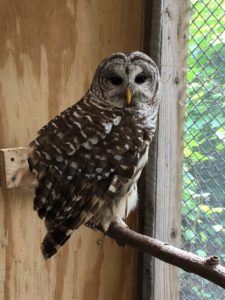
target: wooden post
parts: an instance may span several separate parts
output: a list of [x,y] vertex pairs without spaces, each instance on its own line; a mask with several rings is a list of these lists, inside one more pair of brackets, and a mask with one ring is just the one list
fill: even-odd
[[[186,81],[188,28],[189,16],[189,0],[163,0],[162,25],[161,69],[163,93],[160,106],[159,119],[157,167],[156,205],[155,214],[155,237],[173,245],[179,247],[181,242],[181,210],[182,188],[182,170],[183,148],[184,106],[185,100]],[[180,299],[179,282],[179,271],[173,267],[160,261],[155,260],[155,271],[154,300],[176,300]]]

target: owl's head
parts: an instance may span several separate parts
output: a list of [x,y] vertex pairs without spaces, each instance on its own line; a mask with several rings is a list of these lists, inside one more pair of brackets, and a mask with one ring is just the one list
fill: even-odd
[[92,84],[92,90],[98,91],[102,95],[101,99],[115,107],[141,107],[146,104],[151,105],[151,104],[156,105],[159,100],[158,93],[160,80],[157,66],[149,56],[141,52],[136,51],[128,54],[119,52],[113,54],[102,62],[96,71]]

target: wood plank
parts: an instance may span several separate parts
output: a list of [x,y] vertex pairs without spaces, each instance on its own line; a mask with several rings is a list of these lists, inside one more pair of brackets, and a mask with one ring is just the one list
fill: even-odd
[[[95,68],[104,57],[115,51],[130,51],[141,48],[142,1],[136,0],[92,0],[64,0],[32,1],[28,0],[12,1],[2,0],[0,6],[0,148],[5,148],[25,146],[35,137],[37,130],[55,115],[76,101],[82,96],[89,85]],[[33,299],[76,300],[133,299],[135,284],[135,255],[133,250],[120,248],[112,241],[100,233],[94,232],[84,227],[77,231],[59,253],[49,261],[44,261],[41,255],[40,244],[45,232],[43,223],[32,209],[33,190],[17,189],[0,189],[0,299],[8,300],[15,299],[20,300]],[[133,214],[129,221],[130,226],[134,228],[136,224],[136,218]]]
[[[162,21],[162,41],[161,58],[162,96],[159,117],[158,146],[157,177],[156,205],[155,228],[155,237],[171,244],[179,247],[181,242],[181,219],[182,175],[183,141],[184,110],[185,96],[186,75],[187,57],[187,46],[189,11],[189,0],[164,0],[163,4]],[[155,274],[154,299],[167,300],[176,300],[180,299],[179,290],[179,271],[173,267],[156,260],[155,263]]]
[[18,147],[19,148],[14,148],[0,149],[0,187],[7,188],[15,188],[21,186],[26,186],[35,185],[37,181],[34,174],[30,172],[28,162],[28,148]]

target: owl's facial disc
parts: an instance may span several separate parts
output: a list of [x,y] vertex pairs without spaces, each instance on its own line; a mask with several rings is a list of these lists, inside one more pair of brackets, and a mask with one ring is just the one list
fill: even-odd
[[102,93],[104,94],[105,101],[116,107],[139,107],[146,103],[150,103],[154,95],[156,86],[155,66],[142,59],[135,59],[133,62],[128,59],[122,58],[118,58],[113,59],[106,64],[101,75],[100,81]]

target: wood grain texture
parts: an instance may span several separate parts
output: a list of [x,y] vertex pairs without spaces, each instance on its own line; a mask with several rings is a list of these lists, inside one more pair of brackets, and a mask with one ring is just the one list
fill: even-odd
[[28,149],[23,147],[16,148],[12,148],[0,149],[0,187],[7,188],[14,188],[22,186],[28,186],[32,185],[34,186],[37,182],[36,176],[30,172],[28,162]]
[[[100,60],[112,52],[120,50],[125,51],[140,49],[141,41],[141,31],[142,1],[136,0],[103,0],[66,0],[32,1],[28,0],[10,1],[2,0],[0,6],[0,148],[25,146],[34,138],[37,130],[56,114],[72,104],[81,97],[90,83],[94,71]],[[122,299],[126,300],[133,299],[135,284],[135,256],[132,250],[119,248],[113,241],[99,233],[94,232],[84,227],[77,231],[59,253],[46,263],[41,256],[40,245],[45,230],[43,225],[32,208],[33,191],[18,188],[9,190],[0,189],[0,299],[9,300],[24,300],[28,299],[57,300],[71,299],[84,300]],[[131,227],[135,227],[136,219],[133,215],[130,220]]]
[[[180,247],[181,231],[181,204],[183,141],[184,110],[186,83],[187,49],[188,28],[189,14],[189,0],[163,0],[162,23],[162,37],[161,60],[161,73],[163,92],[160,106],[159,119],[158,144],[157,177],[155,220],[155,237],[176,246]],[[169,265],[156,260],[155,263],[155,273],[154,296],[154,300],[176,300],[180,299],[179,290],[179,271],[175,268]]]

